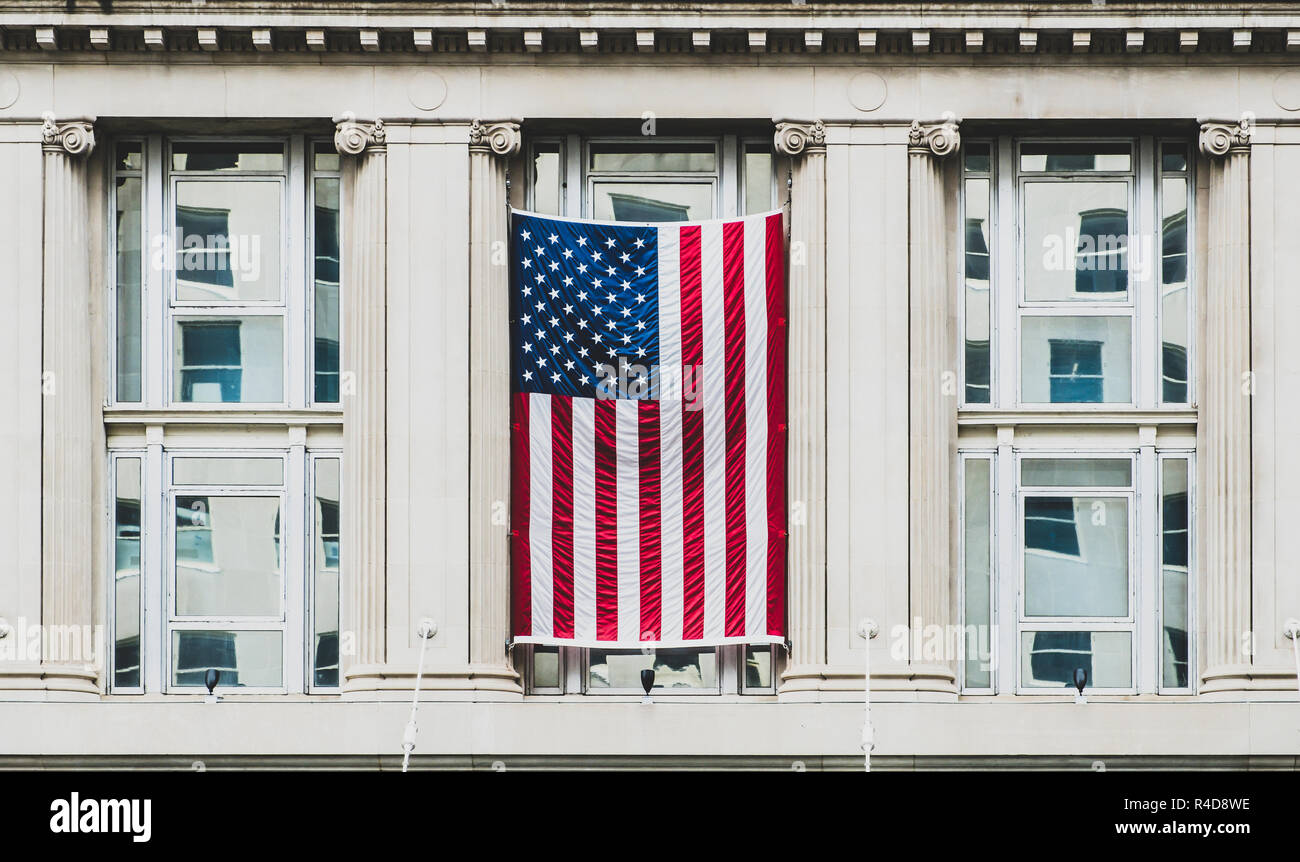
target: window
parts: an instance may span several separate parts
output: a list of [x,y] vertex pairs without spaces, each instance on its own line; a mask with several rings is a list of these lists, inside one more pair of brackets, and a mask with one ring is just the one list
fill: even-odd
[[[1190,452],[1143,449],[1086,453],[1034,449],[1017,452],[966,451],[961,458],[961,595],[965,645],[962,680],[965,693],[1057,693],[1073,687],[1076,669],[1086,672],[1090,692],[1120,694],[1191,691],[1189,622],[1191,551]],[[1006,486],[997,486],[998,474],[1012,478]],[[999,522],[1011,525],[1005,533],[996,529]]]
[[339,160],[329,143],[298,137],[225,140],[152,137],[117,141],[113,170],[113,265],[115,368],[112,404],[161,408],[190,405],[255,405],[297,407],[337,404],[339,395]]
[[1189,224],[1190,167],[1188,143],[1145,136],[1107,140],[1021,139],[1006,137],[965,143],[962,174],[962,255],[963,405],[1006,409],[1052,405],[1157,408],[1191,403],[1190,357]]
[[108,427],[113,586],[106,590],[111,633],[111,694],[203,694],[208,671],[218,671],[221,693],[337,693],[340,685],[339,589],[341,412],[340,335],[341,243],[340,161],[330,141],[299,135],[223,138],[157,134],[111,140],[108,261],[112,387],[104,416]]
[[[715,138],[588,138],[570,136],[530,139],[528,150],[530,169],[526,200],[528,209],[546,214],[611,221],[651,222],[697,220],[767,212],[776,208],[776,187],[770,135],[750,138],[730,134]],[[774,693],[778,656],[770,646],[640,650],[613,650],[522,645],[515,652],[523,653],[527,690],[536,695],[589,694],[642,695],[641,669],[655,670],[655,694]]]
[[[337,689],[339,682],[339,459],[336,453],[298,450],[165,450],[154,449],[113,452],[115,587],[113,591],[113,691],[118,692],[203,690],[207,670],[219,670],[222,691],[283,692]],[[161,510],[142,509],[141,500],[161,499]],[[150,475],[157,475],[158,487],[150,490]],[[159,549],[154,559],[146,552],[150,545]]]

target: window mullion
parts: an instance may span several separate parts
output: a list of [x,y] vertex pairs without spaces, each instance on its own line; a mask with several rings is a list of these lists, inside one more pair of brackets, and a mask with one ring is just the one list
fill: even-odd
[[150,135],[143,146],[144,208],[145,235],[148,245],[142,277],[143,339],[141,370],[143,382],[142,399],[146,406],[158,408],[165,404],[167,391],[164,340],[169,305],[165,275],[173,260],[171,255],[172,237],[166,223],[165,156],[164,142],[160,135]]
[[291,408],[302,408],[310,401],[307,395],[310,364],[307,360],[307,316],[310,309],[306,287],[307,257],[310,250],[306,247],[307,174],[304,137],[296,134],[289,139],[288,181],[284,211],[285,252],[287,256],[287,283],[285,287],[287,375],[284,397]]
[[307,544],[290,538],[307,536],[308,490],[306,451],[306,427],[299,426],[289,428],[290,449],[285,467],[285,492],[283,510],[281,580],[283,595],[281,610],[284,627],[282,646],[283,685],[288,693],[302,693],[305,689],[311,653],[308,643],[307,627],[303,624],[306,614],[306,592]]
[[1136,566],[1135,649],[1137,653],[1137,687],[1140,692],[1157,692],[1160,649],[1158,626],[1159,568],[1159,511],[1160,489],[1154,427],[1142,427],[1139,432],[1141,443],[1138,454],[1137,513],[1137,528],[1131,542],[1136,545]]
[[1137,344],[1134,359],[1136,379],[1137,405],[1143,409],[1152,409],[1158,405],[1158,384],[1160,376],[1160,344],[1158,320],[1159,296],[1160,235],[1157,218],[1154,144],[1151,135],[1139,138],[1137,169],[1135,174],[1137,206],[1136,224],[1130,226],[1129,277],[1137,282],[1133,298]]
[[998,139],[995,180],[996,234],[996,251],[991,262],[994,284],[992,288],[997,324],[993,339],[996,356],[991,383],[995,391],[992,407],[1011,408],[1019,405],[1019,335],[1018,316],[1019,302],[1018,275],[1020,267],[1016,257],[1020,230],[1015,189],[1014,155],[1011,137],[1005,136]]
[[1017,459],[1013,448],[1014,428],[999,428],[994,487],[995,500],[994,563],[996,621],[997,625],[994,652],[994,687],[998,694],[1014,693],[1017,685],[1019,647],[1017,641],[1020,568],[1017,551],[1019,530],[1016,521]]

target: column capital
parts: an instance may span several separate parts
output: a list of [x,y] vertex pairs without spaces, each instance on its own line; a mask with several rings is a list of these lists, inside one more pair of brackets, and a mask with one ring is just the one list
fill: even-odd
[[469,133],[469,145],[472,150],[488,151],[497,156],[505,158],[512,157],[520,151],[521,145],[520,123],[511,120],[486,122],[476,119],[471,122]]
[[334,119],[336,130],[334,141],[337,152],[341,155],[361,155],[367,150],[378,151],[386,148],[386,130],[382,119],[378,119],[372,124],[358,122],[355,113],[346,111]]
[[1248,151],[1254,124],[1254,114],[1246,111],[1238,121],[1206,121],[1201,124],[1199,136],[1199,148],[1203,154],[1212,158],[1225,156],[1232,151]]
[[75,120],[64,123],[58,123],[53,112],[42,113],[43,124],[42,129],[43,148],[50,152],[62,151],[71,156],[89,155],[94,150],[95,140],[92,122],[87,120]]
[[918,120],[912,122],[909,131],[909,152],[927,154],[941,158],[956,152],[960,146],[959,120],[953,112],[946,111],[939,122],[924,123]]
[[820,150],[824,151],[826,138],[824,124],[820,119],[811,122],[789,121],[777,121],[774,139],[775,150],[781,155],[793,157],[799,156],[809,151]]

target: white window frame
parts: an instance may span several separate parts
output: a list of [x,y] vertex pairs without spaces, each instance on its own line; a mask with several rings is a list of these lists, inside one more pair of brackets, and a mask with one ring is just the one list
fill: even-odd
[[[109,538],[105,567],[108,610],[106,617],[106,687],[115,694],[141,694],[145,693],[147,672],[145,643],[148,639],[146,631],[148,578],[153,562],[150,558],[147,530],[155,516],[152,508],[156,498],[148,493],[148,450],[140,448],[121,448],[110,451],[108,458],[107,505],[106,532]],[[138,460],[140,464],[139,522],[140,536],[140,564],[138,574],[138,624],[139,684],[132,686],[120,686],[116,685],[117,601],[116,589],[117,493],[118,463],[124,460]]]
[[[1195,694],[1198,680],[1198,640],[1196,636],[1198,608],[1196,537],[1196,451],[1190,448],[1164,448],[1156,453],[1156,479],[1158,487],[1155,493],[1158,522],[1156,546],[1155,644],[1154,648],[1156,685],[1159,694],[1182,695]],[[1162,674],[1164,642],[1164,505],[1164,463],[1168,460],[1185,460],[1187,465],[1187,518],[1188,566],[1186,613],[1188,682],[1187,686],[1165,685]]]
[[338,683],[332,686],[318,685],[315,681],[315,635],[317,587],[314,557],[317,540],[314,511],[317,485],[317,469],[320,461],[336,460],[339,464],[340,544],[342,534],[343,452],[337,449],[313,449],[306,452],[304,528],[305,545],[303,568],[305,610],[303,614],[303,653],[302,662],[305,689],[310,693],[340,693],[342,685],[342,638],[343,634],[342,595],[343,562],[340,555],[338,570],[339,646]]

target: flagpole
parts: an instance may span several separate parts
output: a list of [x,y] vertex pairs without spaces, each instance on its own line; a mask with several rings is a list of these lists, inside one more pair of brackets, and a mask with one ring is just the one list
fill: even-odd
[[864,772],[871,772],[871,753],[875,746],[874,739],[874,730],[871,720],[871,647],[870,640],[878,635],[879,627],[875,620],[870,618],[864,618],[859,622],[858,635],[865,640],[864,655],[864,721],[862,731],[862,746],[864,753]]
[[421,621],[417,633],[421,639],[420,651],[417,668],[417,675],[414,690],[410,716],[403,735],[403,746],[404,753],[401,772],[407,773],[410,756],[415,747],[417,728],[416,718],[418,708],[425,653],[425,648],[429,640],[436,634],[437,626],[433,621],[426,618]]

